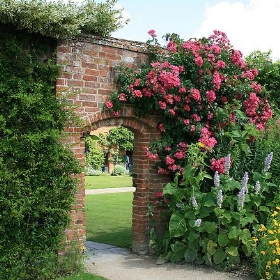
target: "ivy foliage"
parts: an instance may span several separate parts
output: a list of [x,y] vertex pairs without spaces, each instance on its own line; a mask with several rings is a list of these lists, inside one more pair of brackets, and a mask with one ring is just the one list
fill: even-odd
[[0,29],[0,191],[0,279],[54,279],[58,269],[57,253],[64,237],[64,229],[68,226],[70,209],[74,199],[77,182],[71,175],[79,173],[80,169],[77,161],[71,151],[61,143],[62,131],[69,116],[69,112],[63,109],[65,104],[55,96],[55,82],[58,75],[59,69],[52,55],[55,49],[55,40],[39,35],[29,35],[25,32],[15,32],[7,27]]
[[30,33],[39,33],[42,35],[58,39],[62,39],[71,37],[75,37],[81,34],[88,34],[106,36],[120,28],[127,22],[123,20],[122,9],[117,9],[115,5],[118,1],[114,0],[107,0],[104,2],[98,3],[93,0],[84,0],[80,6],[74,1],[69,1],[67,2],[60,0],[53,2],[45,0],[0,0],[0,22],[6,24],[10,24],[19,30],[26,30]]
[[127,151],[133,151],[133,147],[134,135],[131,131],[124,127],[123,128],[122,126],[111,129],[109,132],[107,139],[111,145],[117,145],[118,148]]
[[85,139],[86,148],[85,163],[88,168],[92,168],[95,170],[102,171],[102,168],[104,164],[105,158],[105,154],[104,154],[102,146],[98,138],[96,139],[90,136]]

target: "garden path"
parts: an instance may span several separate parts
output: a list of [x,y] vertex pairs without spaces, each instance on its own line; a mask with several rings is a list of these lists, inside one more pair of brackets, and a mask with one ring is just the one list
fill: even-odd
[[123,187],[119,188],[111,188],[95,189],[87,189],[85,192],[86,195],[97,194],[113,193],[124,192],[133,192],[135,191],[135,187]]

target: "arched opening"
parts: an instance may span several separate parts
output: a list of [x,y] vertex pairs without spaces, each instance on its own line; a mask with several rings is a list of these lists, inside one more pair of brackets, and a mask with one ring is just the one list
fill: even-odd
[[86,166],[85,171],[85,215],[87,231],[87,241],[103,243],[121,247],[131,248],[132,242],[132,207],[133,193],[135,189],[132,185],[132,179],[130,167],[132,163],[133,145],[134,134],[123,126],[103,126],[87,133],[88,135],[85,140],[86,144],[85,157],[85,162]]
[[149,251],[149,222],[148,209],[150,204],[154,204],[156,192],[161,191],[163,185],[167,180],[166,176],[159,175],[154,168],[154,162],[149,160],[146,155],[146,148],[150,142],[160,136],[157,126],[157,118],[154,116],[147,118],[139,118],[135,117],[133,108],[129,106],[125,106],[118,117],[111,115],[107,110],[87,118],[90,122],[85,128],[86,131],[93,131],[99,128],[109,126],[118,126],[122,125],[130,130],[134,133],[134,146],[132,158],[133,164],[133,170],[132,179],[135,190],[133,194],[132,211],[132,251],[141,254],[147,254]]

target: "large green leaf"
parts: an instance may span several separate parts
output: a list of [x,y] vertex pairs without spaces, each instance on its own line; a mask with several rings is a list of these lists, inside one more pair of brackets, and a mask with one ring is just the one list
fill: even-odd
[[238,230],[236,226],[232,226],[229,232],[228,237],[231,239],[237,239],[238,235]]
[[207,253],[210,255],[214,255],[216,252],[217,242],[216,244],[213,240],[209,240],[207,246]]
[[219,246],[224,247],[228,244],[228,237],[226,233],[222,233],[218,235],[218,242]]
[[186,230],[187,230],[186,223],[184,216],[180,213],[178,212],[174,212],[171,216],[169,223],[169,228],[170,236],[173,237],[179,237],[185,234]]
[[229,256],[237,257],[238,255],[238,247],[236,246],[237,247],[232,246],[226,249],[227,254],[231,255]]
[[224,250],[223,251],[223,247],[222,249],[221,247],[217,249],[213,257],[213,260],[215,264],[219,264],[223,262],[225,260],[226,256],[226,254]]
[[171,244],[172,255],[171,256],[170,261],[174,263],[178,262],[183,259],[184,259],[185,252],[187,247],[187,245],[181,242],[177,241],[176,240],[175,244]]
[[187,248],[185,251],[184,255],[186,263],[187,262],[192,262],[197,259],[197,250],[192,250],[194,249]]

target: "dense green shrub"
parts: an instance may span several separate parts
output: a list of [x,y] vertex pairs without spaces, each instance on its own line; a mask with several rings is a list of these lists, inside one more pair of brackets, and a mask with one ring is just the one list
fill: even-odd
[[118,146],[119,149],[122,149],[126,151],[132,151],[133,149],[134,134],[131,131],[124,127],[120,126],[112,129],[109,131],[107,138],[111,146],[113,144]]
[[87,167],[90,168],[101,171],[104,164],[105,158],[105,156],[102,147],[99,141],[89,136],[90,137],[87,137],[85,141],[86,145],[86,149],[85,162]]
[[71,175],[79,172],[79,166],[72,152],[62,144],[61,140],[63,128],[69,117],[69,112],[63,109],[65,104],[55,96],[55,82],[59,72],[59,68],[56,64],[53,54],[56,46],[55,41],[39,35],[30,36],[25,32],[15,32],[6,26],[0,30],[0,173],[0,279],[53,279],[59,270],[58,253],[64,237],[64,229],[68,226],[70,209],[74,199],[77,182]]
[[103,173],[102,172],[101,170],[97,170],[91,167],[86,167],[85,170],[85,174],[88,176],[99,176]]
[[127,172],[124,166],[120,165],[115,165],[113,172],[111,174],[112,176],[116,176],[125,175],[127,174]]
[[65,1],[58,1],[54,2],[43,0],[0,0],[0,22],[13,25],[17,29],[22,30],[26,30],[31,33],[39,33],[45,36],[59,39],[73,37],[83,34],[91,34],[104,36],[108,36],[112,32],[123,26],[125,22],[122,17],[122,10],[116,9],[115,5],[117,1],[115,0],[107,0],[101,4],[93,0],[86,0],[81,5],[77,5],[74,1],[68,1],[66,4]]

